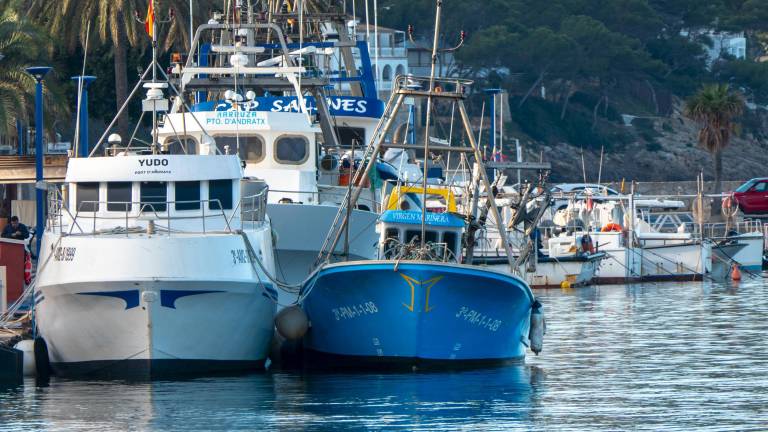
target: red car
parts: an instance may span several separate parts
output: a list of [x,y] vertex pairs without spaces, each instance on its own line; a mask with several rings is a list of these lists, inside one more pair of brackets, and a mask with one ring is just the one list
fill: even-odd
[[739,208],[746,214],[768,214],[768,178],[757,178],[747,181],[736,189],[733,194],[735,200],[738,204]]

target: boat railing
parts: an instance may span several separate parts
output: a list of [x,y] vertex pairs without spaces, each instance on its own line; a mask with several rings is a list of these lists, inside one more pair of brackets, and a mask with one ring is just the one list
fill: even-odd
[[[213,219],[221,219],[224,223],[224,232],[234,232],[219,199],[211,200],[189,200],[148,202],[144,201],[80,201],[73,217],[73,223],[66,234],[71,236],[78,220],[91,220],[91,232],[85,232],[79,227],[82,234],[101,234],[111,232],[123,232],[128,233],[134,231],[145,230],[145,228],[137,226],[131,226],[131,222],[152,222],[155,230],[163,230],[170,236],[172,232],[183,233],[198,233],[221,232],[222,229],[212,229],[211,223],[206,221]],[[201,214],[192,214],[188,215],[174,214],[168,210],[173,206],[198,204],[201,210]],[[200,229],[178,229],[177,224],[184,221],[201,221]],[[120,221],[122,224],[100,230],[97,222],[103,221]],[[118,207],[124,207],[125,211],[117,211],[99,212],[92,209],[98,209],[103,205]],[[165,221],[165,227],[155,225],[159,221]],[[148,225],[146,232],[151,233],[152,229]],[[138,206],[138,210],[134,212],[134,206]]]
[[[308,195],[313,198],[314,202],[318,204],[322,204],[321,197],[324,196],[338,197],[339,201],[334,203],[337,205],[341,205],[346,196],[347,188],[343,186],[332,186],[329,188],[320,190],[312,191],[282,190],[272,189],[271,192],[276,193],[303,195]],[[374,199],[367,198],[361,195],[358,201],[357,209],[366,210],[358,203],[365,203],[369,211],[375,211],[378,207],[378,202]]]
[[764,224],[759,220],[748,219],[731,223],[709,223],[703,225],[704,238],[721,239],[732,236],[735,232],[737,234],[754,233],[756,232],[761,233],[765,232]]
[[269,189],[265,186],[262,190],[255,194],[243,197],[239,200],[238,205],[232,214],[232,218],[239,209],[241,218],[241,225],[244,230],[247,226],[251,229],[255,229],[257,225],[263,223],[266,219],[267,202]]
[[[163,231],[169,235],[173,233],[235,233],[235,215],[240,215],[240,229],[244,229],[246,224],[253,229],[266,220],[266,207],[268,190],[264,189],[258,193],[241,199],[233,210],[226,210],[219,199],[158,201],[153,202],[141,201],[80,201],[74,214],[67,207],[60,191],[57,189],[49,193],[48,208],[48,227],[55,233],[66,235],[91,235],[112,233],[151,232]],[[178,205],[196,207],[201,211],[190,214],[181,214],[168,211]],[[104,206],[124,208],[124,210],[102,212],[96,211]],[[146,222],[147,226],[139,226],[136,222]],[[106,227],[109,222],[118,224]],[[164,222],[165,226],[155,225]],[[200,225],[193,224],[196,220]]]
[[434,82],[434,94],[449,97],[454,97],[458,96],[463,97],[470,86],[474,83],[472,80],[457,78],[445,78],[443,77],[431,78],[427,76],[417,76],[409,74],[410,75],[399,75],[395,77],[393,90],[408,94],[429,95],[430,83]]

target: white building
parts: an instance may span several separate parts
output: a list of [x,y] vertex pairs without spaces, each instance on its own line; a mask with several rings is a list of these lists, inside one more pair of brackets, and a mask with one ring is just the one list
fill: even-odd
[[[408,59],[408,65],[410,72],[417,76],[429,76],[431,72],[432,41],[424,39],[415,42],[407,41]],[[437,75],[442,76],[448,76],[452,77],[456,76],[456,62],[452,51],[442,51],[438,53],[437,62]]]
[[[377,90],[381,99],[387,100],[392,90],[392,82],[397,75],[405,75],[409,73],[408,62],[408,53],[406,47],[406,32],[384,27],[377,27],[358,23],[355,33],[358,41],[368,41],[369,53],[373,69]],[[360,63],[359,53],[355,51],[356,63]]]
[[711,42],[711,47],[708,43],[703,45],[706,51],[708,67],[716,61],[726,56],[730,56],[739,59],[745,59],[747,54],[747,41],[744,32],[733,33],[714,31],[716,30],[691,31],[683,30],[680,35],[693,40],[698,39],[705,35]]

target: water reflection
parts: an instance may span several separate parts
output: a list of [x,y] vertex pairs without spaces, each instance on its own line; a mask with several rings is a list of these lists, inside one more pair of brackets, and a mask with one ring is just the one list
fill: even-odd
[[546,308],[548,327],[544,353],[528,357],[526,365],[458,372],[354,374],[277,372],[239,377],[139,383],[52,380],[48,386],[36,387],[32,380],[21,387],[0,390],[0,430],[215,430],[219,429],[286,430],[355,429],[434,430],[575,430],[678,429],[683,430],[764,429],[768,422],[768,286],[759,278],[737,284],[679,283],[607,286],[537,292]]
[[231,378],[203,379],[175,382],[138,383],[53,381],[49,387],[37,388],[30,381],[28,386],[0,393],[0,430],[86,430],[147,430],[270,429],[293,430],[384,428],[419,430],[455,429],[459,425],[475,428],[494,421],[490,429],[503,428],[526,421],[534,392],[540,388],[537,369],[521,365],[496,369],[448,373],[372,374],[314,374],[308,375],[280,373]]

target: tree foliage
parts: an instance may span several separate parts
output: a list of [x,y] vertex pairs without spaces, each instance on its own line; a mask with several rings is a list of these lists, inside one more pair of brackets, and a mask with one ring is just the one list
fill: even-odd
[[714,84],[705,86],[686,102],[685,111],[686,115],[700,125],[698,136],[698,141],[701,146],[714,155],[715,163],[715,173],[716,193],[722,192],[720,182],[722,176],[722,150],[729,144],[736,127],[736,119],[744,112],[744,100],[740,95],[732,91],[727,84]]
[[[611,121],[608,112],[615,111],[637,115],[657,115],[671,112],[669,95],[687,98],[704,83],[729,82],[741,88],[758,102],[768,102],[767,66],[750,59],[736,61],[726,58],[709,65],[707,57],[706,33],[710,31],[744,32],[749,39],[750,52],[755,55],[756,40],[768,29],[768,0],[549,0],[494,0],[486,2],[468,2],[457,0],[444,0],[445,35],[464,29],[470,34],[464,49],[456,54],[464,72],[473,75],[480,88],[489,78],[501,83],[515,98],[515,104],[519,110],[530,110],[531,98],[545,96],[544,102],[558,106],[562,123],[570,115],[589,120],[594,131],[599,121]],[[434,0],[383,0],[389,12],[383,20],[386,25],[403,27],[408,23],[416,24],[422,36],[430,35],[434,10]],[[575,109],[585,110],[588,115],[570,113]],[[526,119],[534,112],[520,113]]]

